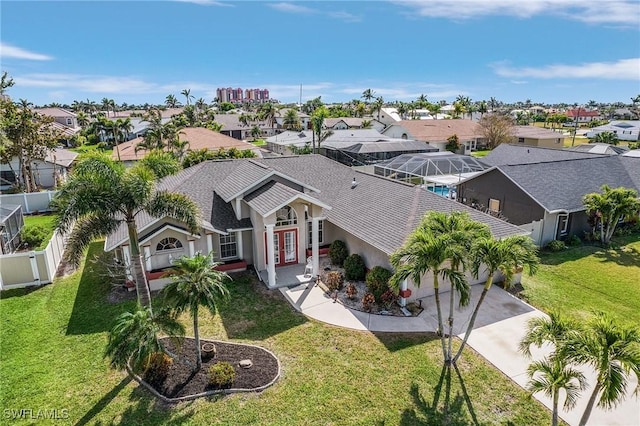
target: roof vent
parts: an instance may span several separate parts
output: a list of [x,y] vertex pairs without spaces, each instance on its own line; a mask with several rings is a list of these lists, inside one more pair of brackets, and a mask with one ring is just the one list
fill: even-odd
[[352,183],[351,184],[351,189],[353,189],[357,187],[358,183],[355,178],[354,176]]

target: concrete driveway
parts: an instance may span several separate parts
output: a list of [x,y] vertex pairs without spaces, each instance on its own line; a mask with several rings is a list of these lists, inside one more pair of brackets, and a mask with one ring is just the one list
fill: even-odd
[[[531,318],[547,315],[494,285],[488,294],[478,315],[469,343],[471,347],[520,386],[525,387],[528,380],[526,370],[531,361],[519,353],[518,344],[526,332],[527,323]],[[295,287],[279,289],[297,310],[310,317],[329,324],[359,330],[398,332],[414,332],[435,331],[437,327],[437,316],[433,297],[422,299],[422,306],[426,309],[418,316],[409,318],[374,315],[352,310],[339,303],[335,303],[316,285],[303,285]],[[589,425],[640,426],[640,400],[628,393],[626,400],[612,411],[607,411],[595,407],[590,417]],[[463,338],[473,309],[482,291],[483,285],[471,286],[471,302],[465,309],[459,309],[455,300],[455,312],[454,333]],[[595,371],[587,369],[582,369],[590,385],[583,395],[575,408],[568,413],[560,409],[560,417],[571,425],[577,425],[586,405],[595,381]],[[551,353],[552,347],[545,347],[532,350],[533,359],[540,359]],[[440,295],[444,317],[448,317],[449,301],[449,293]],[[551,409],[551,400],[540,393],[533,396]],[[637,384],[635,378],[629,385],[629,389],[633,390]],[[565,402],[561,396],[560,407]]]

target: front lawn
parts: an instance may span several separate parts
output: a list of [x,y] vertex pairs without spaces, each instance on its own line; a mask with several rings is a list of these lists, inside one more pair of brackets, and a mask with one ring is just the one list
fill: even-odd
[[[3,409],[66,410],[69,418],[56,424],[188,424],[333,425],[496,424],[546,424],[551,414],[537,400],[529,398],[526,392],[469,349],[460,362],[462,382],[453,371],[450,377],[441,373],[441,347],[433,334],[376,334],[341,329],[310,320],[295,311],[277,291],[268,291],[249,275],[241,276],[231,288],[232,299],[215,318],[201,310],[201,337],[253,343],[273,351],[282,362],[282,376],[274,386],[259,394],[250,393],[204,399],[169,407],[159,403],[122,373],[110,370],[102,356],[108,331],[118,314],[133,307],[133,300],[114,304],[106,300],[111,285],[89,265],[72,275],[37,290],[14,290],[2,293],[1,301],[0,403]],[[91,244],[89,257],[101,251],[102,242]],[[188,326],[192,323],[186,315],[183,322]]]
[[542,253],[541,258],[542,263],[537,274],[531,277],[523,275],[522,282],[524,289],[522,295],[529,303],[546,312],[556,310],[579,319],[588,317],[593,309],[607,312],[617,319],[636,325],[640,323],[640,235],[627,237],[615,239],[614,243],[619,248],[611,249],[603,249],[597,246],[581,246],[567,249],[558,253]]

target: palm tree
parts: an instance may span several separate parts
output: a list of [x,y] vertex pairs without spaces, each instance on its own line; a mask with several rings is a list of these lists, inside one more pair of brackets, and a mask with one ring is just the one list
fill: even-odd
[[316,140],[317,142],[317,148],[319,149],[321,142],[333,132],[328,131],[324,132],[324,119],[328,117],[329,114],[327,109],[325,106],[321,106],[314,111],[310,118],[312,126],[313,141],[312,142],[312,153],[317,153],[316,148]]
[[260,107],[259,115],[260,119],[266,121],[267,124],[271,126],[272,130],[274,128],[276,120],[277,109],[272,103],[268,102]]
[[297,111],[293,109],[288,109],[283,119],[283,128],[290,130],[296,130],[296,131],[301,129],[301,123]]
[[78,264],[85,248],[95,239],[111,234],[124,225],[127,229],[132,262],[132,272],[136,282],[136,288],[139,302],[143,307],[150,306],[150,294],[138,241],[136,218],[143,212],[155,218],[170,218],[185,224],[193,234],[199,230],[199,212],[195,203],[185,195],[156,189],[156,182],[166,174],[178,172],[179,166],[177,161],[162,157],[151,156],[133,167],[126,169],[103,154],[91,154],[78,163],[66,184],[60,189],[53,202],[57,211],[56,224],[59,229],[66,231],[72,228],[67,247],[67,258],[74,264]]
[[551,311],[548,317],[543,316],[530,319],[527,324],[527,332],[519,344],[519,351],[523,353],[527,358],[532,358],[531,347],[535,346],[539,348],[548,342],[554,346],[554,350],[562,347],[565,341],[575,337],[576,333],[580,332],[580,326],[576,321],[562,317],[557,311]]
[[458,102],[454,102],[453,107],[454,105],[454,111],[453,109],[454,117],[455,118],[460,118],[460,117],[465,111],[464,105],[462,103]]
[[558,426],[558,411],[559,395],[561,390],[565,390],[565,401],[563,405],[565,411],[573,408],[576,404],[581,391],[586,388],[586,380],[584,375],[576,369],[569,366],[562,360],[556,357],[551,357],[543,360],[534,362],[529,365],[527,372],[530,379],[526,389],[533,393],[542,392],[547,396],[552,398],[552,426]]
[[487,102],[483,100],[480,103],[478,106],[478,112],[480,112],[482,118],[487,111],[488,111]]
[[376,98],[372,105],[372,109],[373,111],[377,111],[377,117],[378,121],[380,120],[380,116],[381,110],[384,104],[384,101],[382,97],[381,96]]
[[185,89],[181,91],[181,94],[186,97],[186,105],[189,106],[190,104],[190,100],[195,99],[195,97],[190,94],[191,92],[191,90],[189,89]]
[[[447,350],[447,345],[440,299],[440,278],[446,279],[451,283],[452,291],[458,294],[461,304],[468,302],[469,290],[464,273],[458,270],[462,262],[464,245],[467,238],[465,227],[471,222],[466,213],[454,212],[450,215],[446,213],[432,211],[425,215],[417,228],[411,233],[403,246],[391,255],[390,261],[396,271],[389,282],[397,289],[404,280],[411,278],[416,286],[420,286],[422,277],[428,272],[432,272],[434,293],[436,305],[438,322],[438,333],[440,337],[445,365],[450,365],[452,361],[451,350]],[[451,333],[452,316],[450,313],[449,324]]]
[[375,97],[375,92],[371,89],[365,89],[367,90],[363,91],[361,98],[364,99],[367,104]]
[[619,140],[617,134],[612,132],[606,131],[597,134],[594,139],[594,142],[599,143],[603,143],[612,145],[616,146],[619,144]]
[[432,115],[433,115],[434,119],[437,119],[437,117],[440,112],[442,107],[441,105],[437,103],[432,103],[434,104],[430,104],[429,110]]
[[262,135],[262,131],[259,126],[255,125],[252,128],[250,133],[253,138],[254,141]]
[[81,111],[79,111],[76,116],[77,120],[79,126],[83,129],[90,124],[90,119],[86,114],[85,112]]
[[635,190],[622,187],[616,188],[610,188],[607,184],[601,187],[603,193],[593,193],[587,194],[582,198],[588,215],[594,214],[597,222],[595,227],[600,229],[600,240],[603,245],[609,244],[617,225],[622,218],[630,216],[637,213],[640,208],[640,201],[638,201],[638,194]]
[[184,256],[177,260],[170,272],[172,281],[162,290],[163,298],[171,308],[180,313],[188,310],[193,320],[194,335],[196,346],[196,370],[200,369],[202,364],[198,322],[198,312],[201,305],[208,309],[211,313],[215,315],[217,303],[229,297],[229,293],[225,282],[231,279],[227,274],[214,269],[217,264],[212,262],[213,251],[206,256],[198,252],[193,258]]
[[175,96],[171,94],[169,94],[165,99],[165,104],[167,107],[168,108],[175,108],[178,106],[178,102]]
[[582,426],[586,424],[597,399],[599,408],[611,409],[618,405],[625,397],[630,375],[635,375],[638,383],[635,389],[636,393],[640,391],[640,350],[640,332],[638,328],[616,324],[611,317],[603,313],[596,313],[588,322],[585,330],[563,346],[562,354],[570,362],[589,365],[596,371],[597,377],[595,385],[585,410],[579,424]]
[[360,127],[363,129],[368,129],[372,128],[372,124],[373,124],[371,120],[363,119]]
[[138,305],[137,309],[133,312],[126,312],[118,317],[114,326],[110,332],[104,356],[109,358],[111,367],[122,371],[130,366],[135,370],[147,367],[152,355],[166,351],[158,337],[161,333],[177,340],[184,335],[184,327],[171,315],[166,310],[154,316],[150,307],[142,307]]
[[514,274],[523,266],[527,266],[530,274],[535,274],[539,261],[536,248],[529,236],[511,236],[501,240],[490,237],[476,240],[471,249],[473,276],[478,277],[480,269],[484,266],[488,274],[483,290],[471,317],[461,346],[453,359],[454,363],[459,359],[473,329],[480,308],[493,283],[495,273],[499,271],[504,275],[504,287],[509,287]]

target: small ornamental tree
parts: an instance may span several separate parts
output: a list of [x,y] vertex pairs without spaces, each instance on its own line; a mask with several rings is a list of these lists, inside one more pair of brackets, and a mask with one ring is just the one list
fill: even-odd
[[459,139],[457,135],[455,134],[447,138],[447,143],[445,147],[446,150],[451,152],[454,153],[458,151],[460,147]]
[[615,188],[610,188],[607,184],[601,187],[603,193],[594,193],[586,194],[583,198],[583,203],[586,208],[587,214],[595,214],[594,235],[599,233],[600,237],[600,242],[604,245],[608,245],[619,221],[628,216],[637,215],[640,210],[640,202],[637,191],[623,187]]

